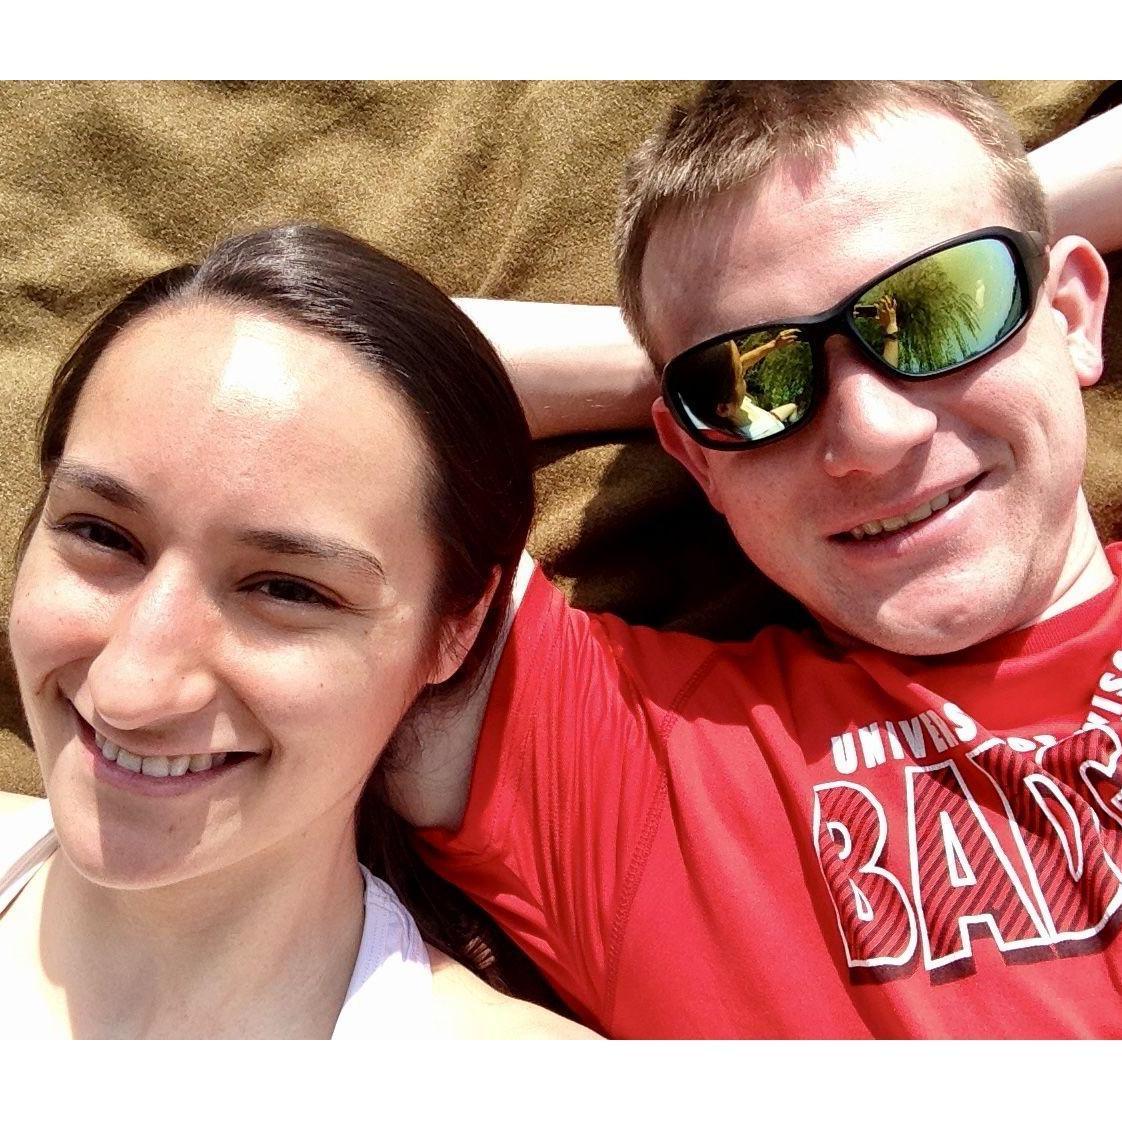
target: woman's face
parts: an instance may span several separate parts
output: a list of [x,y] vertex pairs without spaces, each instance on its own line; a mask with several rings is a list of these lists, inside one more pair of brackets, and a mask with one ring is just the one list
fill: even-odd
[[371,767],[418,688],[453,671],[437,653],[430,601],[436,573],[435,547],[422,523],[424,445],[406,408],[347,348],[271,320],[207,304],[163,310],[125,331],[100,358],[80,398],[61,461],[16,580],[10,633],[19,682],[61,841],[72,861],[98,883],[140,887],[176,882],[272,849],[349,842],[350,814]]

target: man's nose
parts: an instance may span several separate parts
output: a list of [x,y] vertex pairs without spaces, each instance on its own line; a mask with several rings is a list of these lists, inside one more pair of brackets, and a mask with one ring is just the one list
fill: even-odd
[[937,414],[925,404],[922,384],[890,378],[874,369],[851,342],[834,337],[826,344],[828,391],[823,407],[825,426],[824,466],[828,475],[839,477],[855,472],[880,475],[897,468],[913,450],[927,443],[936,430],[938,422]]
[[111,621],[109,639],[88,670],[88,683],[93,707],[102,719],[120,730],[159,725],[204,710],[216,696],[217,685],[212,659],[215,636],[213,613],[204,589],[185,565],[157,563],[119,606]]

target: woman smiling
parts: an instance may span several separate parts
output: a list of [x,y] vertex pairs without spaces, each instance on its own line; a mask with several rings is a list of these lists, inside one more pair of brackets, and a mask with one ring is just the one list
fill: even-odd
[[[44,493],[25,530],[9,628],[17,673],[50,804],[6,795],[0,805],[0,1026],[22,1036],[279,1037],[584,1034],[552,1013],[503,997],[426,943],[394,892],[361,864],[355,838],[356,808],[379,758],[415,699],[465,690],[492,647],[532,511],[528,435],[516,398],[492,349],[448,300],[419,275],[340,232],[299,225],[231,238],[198,265],[176,268],[144,282],[91,328],[56,375],[40,427]],[[392,830],[385,810],[386,828],[370,831],[380,859]]]

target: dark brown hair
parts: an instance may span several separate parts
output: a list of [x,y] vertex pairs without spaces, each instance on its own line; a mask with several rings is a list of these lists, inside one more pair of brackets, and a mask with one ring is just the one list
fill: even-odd
[[949,81],[722,81],[707,83],[690,104],[672,108],[659,128],[636,151],[625,168],[615,232],[618,299],[630,330],[657,363],[672,356],[655,356],[642,302],[641,273],[647,245],[657,219],[667,211],[699,208],[719,192],[760,182],[782,160],[804,159],[823,171],[830,166],[834,152],[855,126],[880,113],[920,109],[944,113],[963,124],[992,159],[997,194],[1024,229],[1050,235],[1050,218],[1042,188],[1028,160],[1015,125],[1001,107],[970,83]]
[[[200,263],[177,266],[145,280],[94,322],[56,372],[39,424],[39,465],[45,486],[19,541],[21,557],[43,508],[51,473],[61,457],[79,397],[96,362],[115,337],[131,324],[164,308],[210,301],[270,317],[343,344],[366,361],[374,374],[406,403],[427,444],[426,509],[420,512],[440,551],[432,615],[440,622],[464,616],[481,601],[497,568],[501,577],[480,631],[457,672],[446,683],[424,689],[417,701],[435,701],[469,691],[494,646],[508,604],[514,571],[527,537],[533,506],[529,432],[518,400],[496,352],[468,318],[436,287],[414,270],[343,232],[313,225],[294,225],[245,233],[220,242]],[[379,774],[391,751],[385,753],[359,801],[356,829],[360,860],[393,886],[415,918],[425,939],[504,988],[542,999],[532,973],[516,988],[510,975],[521,978],[525,961],[478,907],[433,874],[415,857],[405,825],[382,801]],[[507,973],[496,959],[497,949],[506,959]]]

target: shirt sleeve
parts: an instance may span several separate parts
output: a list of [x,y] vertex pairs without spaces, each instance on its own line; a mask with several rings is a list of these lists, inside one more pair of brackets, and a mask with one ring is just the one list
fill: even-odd
[[464,820],[459,830],[418,830],[421,851],[435,870],[484,906],[525,950],[577,1011],[602,1010],[628,908],[665,795],[659,724],[665,718],[647,690],[637,689],[634,676],[646,666],[665,664],[649,650],[665,638],[649,629],[631,627],[612,616],[592,616],[570,607],[539,571],[535,571],[513,624],[492,689],[478,747]]

